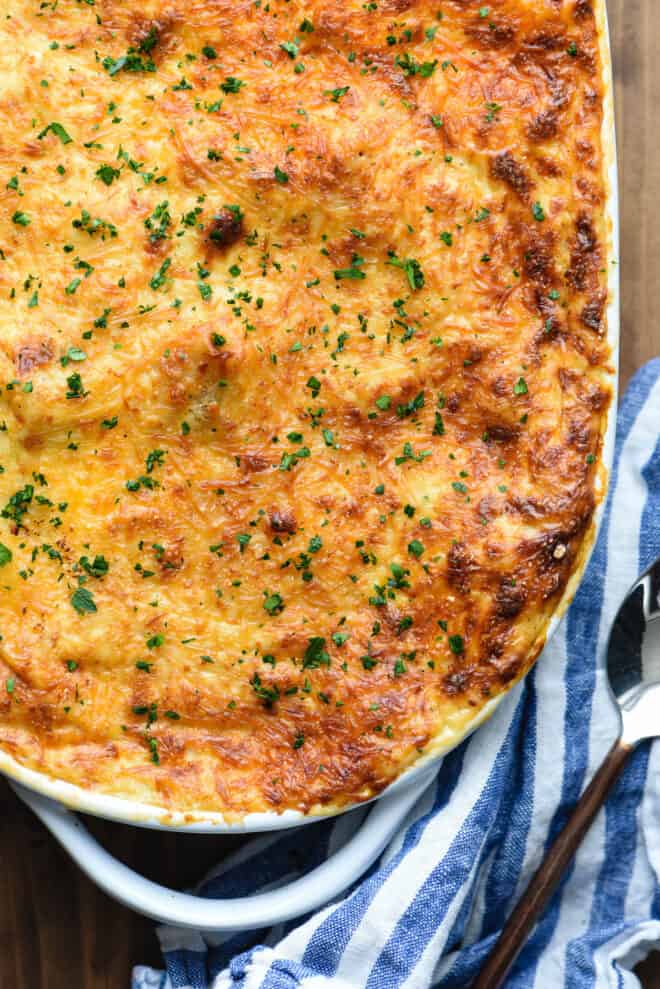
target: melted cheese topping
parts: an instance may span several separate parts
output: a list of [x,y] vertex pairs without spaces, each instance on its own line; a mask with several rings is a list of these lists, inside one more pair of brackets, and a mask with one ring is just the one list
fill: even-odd
[[377,793],[434,742],[458,738],[479,710],[529,668],[579,555],[590,523],[611,372],[605,340],[606,264],[599,37],[590,0],[376,0],[145,0],[138,11],[132,0],[17,0],[0,22],[0,425],[0,634],[0,745],[22,763],[74,784],[185,811],[337,808]]

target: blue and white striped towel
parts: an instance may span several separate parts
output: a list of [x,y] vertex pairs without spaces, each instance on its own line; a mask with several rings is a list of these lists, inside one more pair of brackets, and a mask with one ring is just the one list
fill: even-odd
[[[167,972],[135,968],[132,989],[415,989],[468,987],[495,941],[503,921],[614,738],[617,725],[601,662],[610,624],[623,593],[660,550],[660,358],[638,372],[620,409],[611,492],[597,546],[574,602],[535,670],[511,692],[490,722],[445,759],[436,779],[380,860],[345,898],[310,918],[278,928],[205,940],[189,931],[159,930]],[[660,938],[660,745],[639,747],[580,850],[574,864],[519,959],[506,985],[511,989],[619,989],[640,986],[631,968]],[[237,896],[276,884],[280,877],[315,866],[349,834],[356,817],[350,814],[331,822],[255,840],[201,884],[204,895]]]

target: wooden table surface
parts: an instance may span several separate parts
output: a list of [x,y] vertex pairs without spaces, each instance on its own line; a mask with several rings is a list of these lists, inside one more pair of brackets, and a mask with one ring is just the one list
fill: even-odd
[[[130,968],[136,963],[160,962],[152,924],[111,901],[80,874],[33,816],[17,800],[4,782],[0,782],[0,986],[15,989],[128,989]],[[656,0],[608,0],[615,68],[622,203],[622,385],[645,360],[660,353],[660,228],[657,217],[656,198],[660,182],[660,131],[656,99],[660,89],[660,40]],[[128,863],[139,863],[146,875],[175,886],[193,882],[228,848],[228,840],[167,835],[94,821],[92,828],[110,850]],[[643,965],[644,989],[660,989],[660,954]]]

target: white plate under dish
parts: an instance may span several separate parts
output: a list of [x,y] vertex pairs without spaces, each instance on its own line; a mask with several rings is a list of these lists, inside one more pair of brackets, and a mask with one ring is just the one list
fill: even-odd
[[[352,838],[329,859],[306,876],[270,892],[230,900],[210,900],[174,891],[148,880],[113,857],[91,836],[75,812],[82,812],[126,824],[191,833],[247,833],[295,827],[322,820],[323,816],[306,815],[296,812],[250,814],[239,822],[229,822],[219,813],[177,813],[170,810],[86,790],[22,766],[7,753],[0,749],[0,771],[8,775],[17,794],[36,814],[87,875],[111,896],[137,911],[164,923],[208,932],[267,927],[314,910],[336,897],[371,865],[401,824],[411,807],[433,779],[443,756],[491,716],[504,694],[488,703],[468,726],[462,736],[443,748],[439,746],[416,762],[369,805],[362,805],[364,817]],[[605,155],[608,190],[606,210],[610,228],[607,327],[613,366],[618,370],[619,311],[618,251],[619,247],[618,196],[612,74],[605,0],[597,4],[604,86],[603,145]],[[546,641],[553,634],[576,591],[594,544],[604,509],[603,490],[580,566],[572,577],[545,634]],[[602,450],[602,464],[609,474],[614,450],[616,419],[616,379]]]

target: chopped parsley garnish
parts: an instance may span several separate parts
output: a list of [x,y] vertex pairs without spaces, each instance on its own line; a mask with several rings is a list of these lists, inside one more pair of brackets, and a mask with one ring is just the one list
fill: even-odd
[[254,673],[253,677],[249,682],[255,693],[259,698],[263,700],[266,707],[270,708],[278,701],[280,694],[279,688],[275,684],[269,687],[263,684],[258,674]]
[[495,102],[486,102],[486,108],[487,112],[486,115],[486,119],[489,123],[494,121],[497,115],[503,107]]
[[388,264],[402,269],[405,273],[412,291],[420,290],[425,285],[425,279],[419,260],[412,258],[401,260],[392,251],[389,254]]
[[65,394],[66,399],[74,399],[86,397],[89,393],[85,390],[81,376],[77,371],[65,379],[69,390]]
[[73,140],[61,123],[54,121],[47,125],[37,136],[40,141],[50,132],[59,138],[62,144],[66,145],[73,142]]
[[409,461],[420,463],[425,459],[431,455],[431,451],[422,451],[415,453],[411,443],[409,442],[404,443],[402,455],[395,457],[395,464],[398,466]]
[[292,60],[296,58],[299,52],[299,45],[296,40],[293,42],[284,42],[280,44],[280,49],[284,51]]
[[163,464],[166,453],[163,449],[154,449],[148,453],[145,462],[147,473],[152,473],[155,467],[164,465]]
[[120,170],[109,164],[103,164],[95,171],[95,177],[101,180],[104,184],[108,186],[112,185],[113,181],[121,175]]
[[541,203],[537,201],[532,205],[532,213],[534,218],[537,222],[541,222],[545,220],[546,216],[545,212]]
[[110,56],[106,56],[101,63],[111,77],[113,77],[121,71],[132,72],[140,72],[151,73],[156,71],[156,66],[151,58],[143,59],[139,51],[129,47],[127,53],[115,59]]
[[434,72],[438,63],[437,61],[418,63],[413,56],[408,53],[401,55],[397,55],[395,59],[395,65],[400,68],[406,77],[418,75],[422,78],[430,77]]
[[397,405],[397,416],[400,418],[406,418],[412,415],[417,411],[424,407],[425,402],[424,391],[422,391],[406,403]]
[[79,561],[79,566],[89,575],[99,579],[105,576],[109,570],[109,564],[103,555],[96,555],[91,562],[87,556],[82,556]]
[[149,737],[147,740],[151,754],[151,761],[157,766],[160,762],[160,758],[158,748],[158,740],[153,737]]
[[79,586],[70,598],[71,603],[74,608],[79,614],[94,613],[98,610],[92,594],[85,586]]
[[0,544],[0,568],[6,565],[11,561],[13,556],[12,552],[8,547],[1,543]]
[[2,511],[2,517],[10,519],[15,523],[17,527],[21,526],[23,517],[27,512],[33,500],[34,494],[34,486],[30,484],[26,484],[23,488],[15,492],[10,498],[8,502]]
[[351,261],[351,265],[349,268],[334,270],[334,277],[336,281],[348,279],[357,280],[362,280],[366,278],[365,272],[361,270],[361,266],[366,262],[359,254],[353,253]]
[[349,90],[351,86],[345,86],[339,87],[329,90],[324,90],[324,95],[329,96],[332,102],[339,103],[341,99]]
[[303,658],[303,669],[316,669],[322,666],[330,666],[330,657],[325,649],[326,641],[324,637],[313,637],[309,639],[309,643],[305,651]]
[[93,218],[88,211],[83,209],[79,218],[72,221],[72,226],[76,229],[82,229],[92,237],[97,233],[101,233],[101,239],[105,240],[107,234],[112,238],[116,237],[118,233],[117,229],[113,224],[98,217]]
[[227,77],[224,82],[220,84],[220,89],[227,94],[233,93],[234,94],[239,92],[241,88],[247,85],[241,80],[234,77]]
[[264,592],[264,599],[263,606],[266,611],[272,616],[278,615],[284,610],[285,606],[284,600],[279,593],[274,593]]
[[514,385],[513,390],[515,395],[523,395],[528,394],[528,388],[525,379],[521,376]]
[[395,677],[399,677],[405,673],[407,668],[404,661],[402,657],[399,657],[395,662],[393,669],[393,673]]
[[152,277],[149,284],[152,290],[156,291],[164,285],[166,281],[166,274],[171,264],[171,258],[166,258],[161,265],[157,272]]

